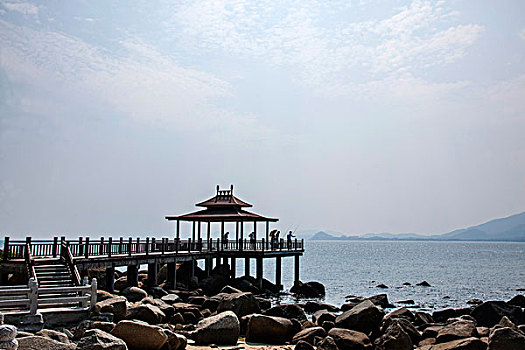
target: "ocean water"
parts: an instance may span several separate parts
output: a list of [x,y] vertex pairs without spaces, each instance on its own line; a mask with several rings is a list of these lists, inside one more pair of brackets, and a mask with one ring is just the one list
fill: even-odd
[[[478,298],[484,300],[507,300],[519,293],[516,289],[525,287],[525,243],[487,242],[440,242],[386,241],[306,241],[305,253],[300,260],[300,280],[305,281],[318,281],[324,284],[326,288],[325,302],[337,305],[344,303],[346,295],[369,296],[386,292],[391,303],[402,300],[411,299],[415,301],[417,308],[427,310],[467,306],[466,302],[472,298]],[[289,290],[293,283],[294,263],[293,258],[284,258],[282,275],[285,290]],[[274,282],[275,270],[275,259],[265,259],[264,270],[264,277]],[[237,265],[237,274],[241,276],[244,272],[243,262],[239,259]],[[426,280],[432,287],[416,286],[416,283]],[[380,283],[387,285],[388,289],[375,288]],[[251,274],[255,275],[255,265],[252,261]],[[403,282],[410,282],[412,286],[403,286]],[[291,297],[284,297],[284,301],[290,301]]]

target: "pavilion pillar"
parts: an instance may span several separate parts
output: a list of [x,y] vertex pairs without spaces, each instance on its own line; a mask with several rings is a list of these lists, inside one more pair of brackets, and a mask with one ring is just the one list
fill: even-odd
[[177,287],[176,282],[177,284],[177,274],[176,261],[172,262],[167,264],[167,280],[169,288],[174,289],[178,288]]
[[268,250],[269,244],[269,221],[266,221],[266,250]]
[[245,271],[245,276],[248,277],[250,276],[250,259],[251,258],[247,257],[245,259],[245,265],[244,263]]
[[236,259],[237,258],[233,257],[231,259],[230,270],[231,268],[231,278],[234,279],[236,278]]
[[138,285],[138,265],[132,264],[134,265],[128,265],[127,268],[127,285],[130,287],[135,286],[133,287],[137,287]]
[[244,228],[244,224],[241,220],[240,225],[240,249],[238,250],[242,251],[243,249],[244,239],[243,234]]
[[236,237],[235,241],[236,243],[237,249],[238,251],[239,237],[239,223],[237,220],[236,224],[236,228],[235,233]]
[[105,273],[106,291],[112,293],[114,292],[114,280],[115,268],[113,267],[107,267]]
[[[209,242],[211,238],[211,223],[209,220],[207,223],[207,241]],[[211,249],[211,247],[208,248]]]
[[282,270],[281,265],[282,267],[282,257],[278,256],[280,257],[276,257],[276,263],[275,282],[276,286],[280,289],[282,289],[282,277],[281,279]]
[[224,240],[225,227],[225,223],[223,220],[221,223],[221,238],[220,236],[221,242]]
[[197,222],[193,221],[192,226],[192,242],[195,242],[196,228],[196,223]]
[[263,258],[259,257],[257,258],[256,259],[256,285],[262,292],[263,278]]
[[198,225],[198,239],[200,242],[201,238],[201,223],[199,220]]
[[254,231],[253,229],[254,233],[255,239],[257,242],[257,223],[258,222],[254,221]]
[[154,263],[148,264],[148,282],[149,286],[156,286],[158,283],[157,279],[158,269],[158,263],[156,262]]
[[294,278],[294,284],[298,283],[300,281],[299,276],[299,260],[300,256],[299,255],[295,255],[294,258],[294,271],[295,269]]
[[177,240],[180,240],[180,220],[176,220],[176,236]]

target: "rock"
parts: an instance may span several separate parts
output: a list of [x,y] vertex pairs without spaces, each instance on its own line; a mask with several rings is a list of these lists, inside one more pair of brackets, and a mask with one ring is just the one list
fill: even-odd
[[46,337],[38,336],[30,336],[28,337],[18,338],[18,350],[73,350],[76,346],[73,344],[66,344]]
[[160,298],[164,296],[168,295],[168,292],[163,289],[162,287],[158,286],[149,286],[147,289],[148,294],[152,295],[155,298]]
[[35,333],[35,335],[44,337],[58,341],[67,344],[71,343],[70,342],[68,336],[64,333],[53,330],[47,329],[43,329]]
[[283,344],[292,340],[292,337],[298,332],[292,321],[286,318],[255,314],[251,317],[248,323],[246,338],[247,341],[255,342],[259,342],[271,344]]
[[413,321],[415,325],[422,325],[432,323],[434,323],[434,320],[431,315],[425,312],[417,311],[414,316],[414,321]]
[[127,299],[119,296],[119,297],[110,298],[100,302],[96,303],[94,312],[97,313],[104,312],[108,312],[114,314],[114,320],[117,322],[125,318],[127,313]]
[[0,324],[0,342],[8,341],[16,338],[17,334],[17,329],[15,326],[11,325],[4,325]]
[[520,294],[515,296],[510,300],[506,303],[514,306],[518,306],[522,308],[525,308],[525,296]]
[[103,301],[112,298],[117,297],[117,295],[111,293],[104,290],[99,290],[101,289],[97,290],[97,302]]
[[187,342],[187,338],[182,335],[176,333],[168,329],[163,329],[164,333],[168,336],[168,338],[167,342],[163,348],[163,349],[166,348],[166,350],[182,350],[186,348]]
[[116,323],[110,322],[106,322],[87,320],[83,320],[77,327],[73,328],[73,339],[78,340],[82,338],[85,334],[87,330],[94,329],[98,329],[103,331],[109,334],[114,328]]
[[423,330],[422,337],[425,338],[436,338],[439,331],[445,326],[441,326],[437,325],[438,326],[431,326],[427,327]]
[[368,298],[367,299],[371,301],[374,305],[379,306],[383,308],[392,308],[395,306],[391,304],[390,304],[388,300],[387,294],[377,294],[379,295],[375,295]]
[[512,329],[508,327],[504,327],[495,330],[490,334],[488,344],[489,345],[488,350],[511,350],[525,349],[525,335],[518,331]]
[[410,321],[405,318],[391,318],[384,320],[384,321],[381,329],[382,333],[386,333],[388,329],[394,324],[400,327],[410,338],[413,344],[417,344],[421,339],[421,334],[414,326]]
[[488,337],[490,332],[490,329],[487,327],[476,327],[476,330],[478,334],[478,337],[482,338],[483,337]]
[[293,349],[298,350],[315,350],[314,346],[305,341],[301,340],[297,342],[295,348]]
[[445,323],[449,318],[453,318],[459,316],[456,310],[451,308],[446,308],[448,309],[438,310],[433,312],[432,317],[435,322],[441,323]]
[[151,297],[147,297],[143,299],[142,299],[141,303],[144,304],[149,304],[153,305],[157,307],[164,313],[165,317],[166,320],[171,318],[171,316],[173,316],[175,312],[175,308],[171,305],[165,302],[160,299],[155,299]]
[[194,340],[196,344],[202,344],[206,345],[210,344],[227,345],[236,345],[240,332],[240,325],[239,320],[235,313],[231,311],[226,311],[202,320],[197,325],[195,331],[191,332],[190,337]]
[[410,337],[399,324],[398,320],[394,320],[386,329],[380,337],[374,341],[376,350],[388,350],[392,349],[401,350],[410,350],[414,347],[412,341]]
[[472,338],[461,339],[445,343],[430,345],[429,344],[427,348],[423,347],[420,349],[429,350],[486,350],[488,346],[484,342],[477,338],[472,337]]
[[405,282],[401,285],[406,286],[411,286],[411,283],[407,282]]
[[227,285],[221,289],[220,293],[242,293],[242,291],[229,285]]
[[514,324],[522,324],[524,316],[520,307],[508,304],[502,301],[488,301],[478,306],[472,311],[471,315],[476,319],[478,326],[491,327],[495,325],[500,321],[503,316],[507,316]]
[[173,315],[170,320],[169,323],[174,324],[184,324],[185,322],[184,318],[183,317],[180,313],[177,313]]
[[316,323],[318,325],[322,325],[323,322],[328,321],[335,322],[336,317],[337,316],[332,313],[326,310],[320,310],[315,312],[312,316],[312,321]]
[[391,312],[385,316],[385,321],[386,319],[397,318],[405,318],[410,321],[412,322],[416,319],[415,318],[414,314],[408,309],[404,307],[402,307]]
[[504,316],[500,321],[497,326],[512,328],[512,329],[517,330],[517,328],[515,324],[511,321],[507,318],[509,317]]
[[480,299],[476,298],[473,298],[468,301],[467,300],[467,304],[472,305],[478,305],[483,303],[484,302]]
[[313,281],[304,283],[298,280],[290,290],[290,293],[300,296],[310,298],[319,298],[325,296],[325,287],[321,283]]
[[423,281],[416,284],[418,286],[431,287],[431,286],[427,281]]
[[335,328],[335,322],[331,321],[323,321],[321,325],[326,332],[328,332],[330,329]]
[[341,350],[353,350],[372,349],[372,345],[367,335],[358,331],[351,330],[338,328],[334,328],[329,331],[328,335],[333,338],[337,346]]
[[407,300],[402,300],[396,302],[399,304],[413,305],[415,304],[414,300],[409,299]]
[[118,338],[122,339],[126,344],[130,350],[158,350],[166,343],[168,338],[160,327],[148,325],[144,322],[123,320],[116,325],[111,334]]
[[211,298],[219,302],[216,309],[218,313],[225,311],[232,311],[239,317],[250,314],[260,312],[260,307],[252,293],[246,292],[241,292],[239,293],[234,293],[230,294],[222,293],[216,295]]
[[160,299],[170,305],[181,302],[181,298],[176,294],[168,294],[166,295],[161,297]]
[[147,292],[144,290],[140,288],[136,287],[127,287],[121,292],[124,297],[126,297],[127,300],[131,302],[136,302],[141,300],[146,297],[147,297]]
[[477,337],[477,332],[476,327],[474,323],[469,321],[457,321],[448,325],[447,325],[440,329],[436,337],[437,343],[443,343],[455,340],[464,338]]
[[307,321],[306,315],[301,307],[296,304],[280,304],[282,305],[277,305],[265,311],[263,314],[269,316],[281,317],[289,319],[295,319],[301,323]]
[[324,339],[317,343],[317,349],[320,350],[339,350],[339,349],[333,338],[329,336],[328,336],[324,338]]
[[17,350],[18,348],[18,340],[16,339],[10,339],[12,340],[0,341],[0,349],[5,350]]
[[163,322],[166,317],[164,313],[160,309],[160,308],[154,305],[148,304],[140,304],[130,308],[126,317],[126,319],[133,320],[133,319],[142,321],[146,322],[150,324],[158,324]]
[[126,344],[123,340],[116,337],[110,334],[105,332],[98,329],[91,329],[86,332],[84,337],[80,341],[77,345],[77,350],[127,350]]
[[337,307],[330,304],[322,303],[315,301],[308,301],[305,303],[300,305],[306,313],[313,313],[320,310],[326,310],[332,312],[336,312],[340,310]]
[[115,280],[114,284],[114,288],[118,291],[121,291],[127,288],[128,287],[127,283],[127,279],[126,275]]
[[261,310],[266,310],[271,308],[271,300],[265,298],[259,297],[256,296],[255,298],[257,302],[258,303]]
[[313,343],[314,337],[319,336],[324,338],[327,334],[325,330],[321,327],[310,327],[312,328],[307,328],[294,335],[292,339],[292,343],[298,343],[299,341],[303,341],[313,345]]
[[379,327],[384,315],[384,311],[376,306],[370,300],[365,300],[351,309],[336,317],[335,323],[336,327],[350,329],[366,333],[367,334]]
[[387,285],[383,284],[378,284],[380,285],[376,285],[375,288],[388,289],[389,287]]

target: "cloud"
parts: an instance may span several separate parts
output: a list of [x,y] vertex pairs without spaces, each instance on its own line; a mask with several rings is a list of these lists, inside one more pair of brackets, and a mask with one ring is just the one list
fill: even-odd
[[525,28],[523,28],[523,29],[519,31],[518,35],[521,39],[525,41]]
[[19,12],[20,13],[27,16],[29,15],[37,17],[39,11],[38,7],[32,4],[26,2],[14,1],[0,1],[0,5],[2,5],[6,10],[11,11]]

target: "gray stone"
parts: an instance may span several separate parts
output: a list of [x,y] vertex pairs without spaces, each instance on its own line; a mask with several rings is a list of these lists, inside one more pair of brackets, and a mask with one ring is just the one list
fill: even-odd
[[351,309],[336,317],[335,323],[337,328],[344,328],[359,331],[367,334],[379,327],[384,315],[384,311],[380,308],[376,306],[369,300],[365,300]]
[[96,303],[94,311],[95,313],[106,312],[112,313],[114,316],[114,320],[118,322],[118,321],[122,320],[126,317],[127,309],[127,299],[123,297],[119,296],[113,298],[107,299],[103,301]]
[[114,336],[98,329],[91,329],[86,332],[84,337],[80,341],[77,345],[77,350],[126,350],[128,349],[125,342],[121,339]]
[[0,342],[10,341],[11,340],[16,338],[17,333],[17,329],[15,326],[9,325],[0,325]]
[[35,335],[44,337],[58,341],[67,344],[71,343],[67,335],[61,332],[60,332],[53,330],[47,329],[43,329],[36,333],[35,334]]
[[477,337],[477,332],[475,324],[472,322],[464,320],[465,321],[457,321],[445,326],[439,330],[436,339],[437,343],[443,343],[455,340],[464,338]]
[[388,327],[380,337],[374,342],[376,350],[410,350],[414,347],[410,337],[395,319]]
[[181,298],[176,294],[168,294],[166,295],[161,297],[160,299],[168,304],[172,305],[172,304],[181,302]]
[[194,340],[196,344],[205,344],[232,345],[236,345],[240,332],[240,325],[239,320],[235,313],[231,311],[226,311],[217,315],[209,317],[200,321],[196,326],[196,330],[190,333],[189,337]]
[[73,344],[67,344],[48,338],[40,336],[31,336],[29,337],[18,338],[18,350],[72,350],[77,347]]
[[478,306],[473,310],[471,314],[477,321],[477,326],[492,327],[498,323],[503,316],[507,316],[514,324],[523,324],[523,313],[521,307],[507,304],[506,302],[500,301],[488,301]]
[[296,332],[296,328],[291,320],[285,318],[263,315],[252,315],[248,323],[247,332],[246,337],[247,341],[255,342],[259,342],[271,344],[283,344],[292,340],[292,338]]
[[142,321],[146,322],[150,324],[158,324],[162,322],[166,317],[164,313],[157,306],[149,304],[140,304],[130,308],[126,317],[126,319],[133,319]]
[[231,293],[233,294],[221,293],[216,295],[211,298],[219,302],[216,309],[218,313],[225,311],[232,311],[239,317],[254,313],[260,312],[260,308],[258,303],[252,293],[248,292],[242,292],[238,293]]

